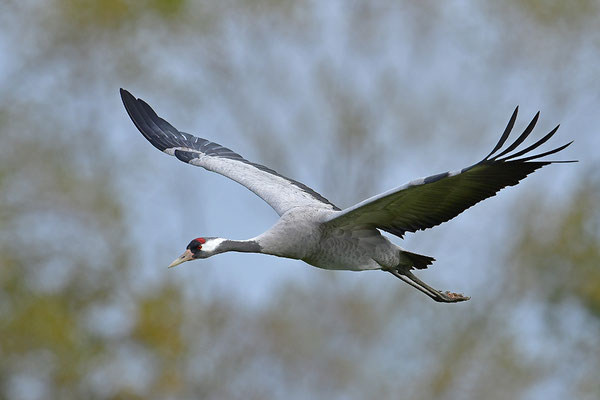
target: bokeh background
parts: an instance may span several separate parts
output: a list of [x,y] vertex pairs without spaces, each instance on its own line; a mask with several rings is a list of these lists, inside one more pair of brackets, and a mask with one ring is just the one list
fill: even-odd
[[[13,399],[267,399],[362,399],[366,398],[457,399],[600,399],[600,156],[600,2],[592,0],[452,1],[315,1],[261,0],[244,1],[128,0],[2,0],[0,8],[0,398]],[[184,164],[155,150],[137,131],[124,111],[118,92],[121,86],[143,98],[179,129],[209,138],[305,183],[342,208],[420,176],[463,167],[479,160],[496,142],[516,104],[521,105],[516,130],[522,129],[538,109],[543,113],[534,134],[540,137],[561,122],[560,131],[545,148],[575,140],[573,146],[553,159],[580,159],[578,164],[553,165],[434,230],[408,235],[402,247],[437,257],[437,263],[419,275],[436,287],[471,294],[472,301],[454,305],[438,304],[386,273],[325,272],[295,261],[259,255],[228,254],[166,270],[193,237],[205,235],[240,239],[255,236],[276,222],[276,213],[252,193],[227,179]]]

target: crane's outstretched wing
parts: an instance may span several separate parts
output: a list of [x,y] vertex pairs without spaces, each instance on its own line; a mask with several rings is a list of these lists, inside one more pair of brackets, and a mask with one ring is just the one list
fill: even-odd
[[521,180],[534,171],[550,163],[571,162],[575,161],[533,161],[545,156],[559,152],[569,146],[572,142],[543,153],[520,158],[538,147],[551,138],[557,130],[558,126],[541,139],[524,149],[510,154],[529,136],[539,118],[539,111],[522,134],[504,150],[495,155],[502,147],[508,138],[517,116],[517,107],[497,145],[483,160],[469,167],[453,172],[447,172],[416,180],[397,188],[375,196],[333,215],[326,225],[333,227],[345,227],[357,225],[364,225],[376,227],[403,238],[404,232],[413,232],[433,227],[449,220],[479,202],[494,195],[504,187],[516,185]]
[[291,208],[298,206],[311,206],[335,210],[340,210],[325,198],[302,183],[285,177],[266,167],[249,161],[231,150],[213,142],[179,131],[155,113],[151,107],[141,99],[137,99],[126,90],[121,88],[120,92],[125,107],[133,122],[145,138],[158,149],[170,155],[174,155],[181,161],[198,166],[225,176],[243,185],[260,197],[281,215]]

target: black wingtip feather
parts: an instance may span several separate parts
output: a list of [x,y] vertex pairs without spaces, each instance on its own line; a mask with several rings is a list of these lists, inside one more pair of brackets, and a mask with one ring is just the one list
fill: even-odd
[[500,161],[505,161],[516,158],[529,152],[535,149],[543,144],[547,141],[556,133],[560,126],[560,124],[559,124],[545,136],[533,144],[526,148],[518,152],[508,156],[502,159],[497,160]]
[[508,138],[516,120],[518,113],[519,106],[517,105],[500,139],[496,145],[493,149],[484,159],[485,160],[486,160],[493,154],[498,150],[501,148]]
[[533,130],[539,118],[540,112],[538,111],[533,118],[521,135],[508,147],[503,151],[489,160],[494,160],[508,153],[518,147],[530,134]]
[[[571,145],[573,142],[572,140],[571,142],[549,151],[535,155],[530,156],[528,157],[515,160],[511,160],[514,161],[524,163],[528,161],[544,157],[548,155],[554,154],[566,148]],[[548,161],[548,163],[555,163],[558,161]],[[571,162],[576,160],[571,160],[573,161],[568,161],[566,162]],[[564,162],[566,161],[561,161]]]
[[[491,153],[480,162],[473,165],[462,170],[464,172],[480,164],[514,162],[525,163],[529,161],[538,159],[548,155],[554,154],[568,147],[572,142],[566,144],[555,149],[538,154],[529,156],[522,158],[517,158],[529,153],[548,141],[556,133],[560,126],[558,125],[542,138],[526,148],[518,151],[512,154],[508,154],[517,148],[532,132],[539,119],[540,111],[538,111],[520,136],[509,146],[498,154],[492,157],[490,157],[504,145],[514,124],[518,108],[518,105],[509,122],[498,143],[494,148]],[[578,162],[575,160],[568,160],[566,161],[548,161],[545,165],[553,163],[561,163]]]
[[153,109],[145,102],[138,98],[136,99],[128,90],[120,89],[122,100],[128,114],[135,125],[142,134],[153,146],[162,151],[168,148],[177,146],[176,135],[182,135],[175,128],[166,121],[159,117]]
[[164,147],[155,144],[153,138],[155,135],[152,134],[152,128],[148,124],[147,119],[142,109],[140,109],[139,102],[140,100],[135,98],[131,93],[126,90],[122,89],[120,91],[123,103],[128,114],[134,124],[146,139],[152,143],[156,147],[163,152]]

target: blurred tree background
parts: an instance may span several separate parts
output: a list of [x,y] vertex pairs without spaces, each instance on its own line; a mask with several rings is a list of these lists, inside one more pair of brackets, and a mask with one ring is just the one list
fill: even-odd
[[[600,139],[600,2],[592,1],[529,0],[502,2],[448,1],[298,1],[74,0],[28,1],[4,0],[0,5],[0,333],[0,399],[268,398],[591,399],[600,398],[600,179],[598,175]],[[520,128],[541,108],[538,136],[561,123],[561,130],[549,146],[576,139],[562,157],[581,159],[579,164],[552,166],[435,230],[408,236],[402,246],[439,259],[423,276],[435,286],[472,294],[472,301],[457,305],[438,304],[385,273],[323,272],[298,262],[257,255],[228,254],[168,271],[165,267],[193,238],[204,234],[240,238],[255,236],[276,221],[271,209],[239,185],[161,155],[139,135],[119,101],[119,86],[134,92],[180,129],[214,140],[309,185],[342,207],[416,177],[462,167],[480,159],[495,142],[516,104],[521,104]]]

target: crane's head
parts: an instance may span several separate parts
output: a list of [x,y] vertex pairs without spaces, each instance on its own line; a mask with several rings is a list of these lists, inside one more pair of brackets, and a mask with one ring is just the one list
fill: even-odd
[[218,246],[224,239],[216,238],[206,238],[198,237],[200,238],[193,239],[188,245],[184,253],[170,264],[169,267],[170,268],[174,267],[184,262],[197,259],[201,259],[209,257],[215,254]]

